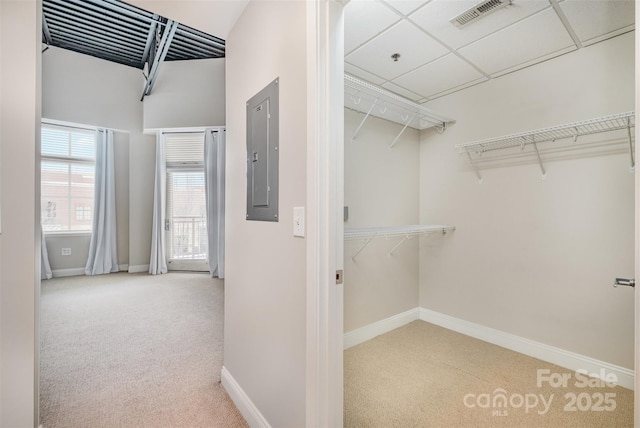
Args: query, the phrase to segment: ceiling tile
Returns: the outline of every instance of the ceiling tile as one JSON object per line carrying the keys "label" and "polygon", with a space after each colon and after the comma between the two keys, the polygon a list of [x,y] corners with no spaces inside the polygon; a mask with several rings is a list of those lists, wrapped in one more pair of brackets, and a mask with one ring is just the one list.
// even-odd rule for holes
{"label": "ceiling tile", "polygon": [[345,72],[357,77],[365,80],[371,83],[376,85],[380,85],[382,83],[386,81],[383,79],[357,67],[349,63],[345,62],[344,67]]}
{"label": "ceiling tile", "polygon": [[573,41],[553,9],[548,9],[518,23],[497,32],[465,47],[457,52],[486,73],[493,74],[551,56],[555,54],[564,53],[568,49],[575,48]]}
{"label": "ceiling tile", "polygon": [[475,41],[550,6],[549,0],[518,0],[510,5],[497,10],[474,22],[463,27],[458,27],[448,21],[477,4],[479,0],[433,0],[408,17],[429,33],[451,48],[456,49]]}
{"label": "ceiling tile", "polygon": [[444,57],[423,66],[392,81],[425,97],[430,97],[439,93],[485,78],[482,74],[454,54],[450,54]]}
{"label": "ceiling tile", "polygon": [[418,101],[424,97],[408,90],[391,82],[388,82],[381,85],[382,87],[403,97],[414,101]]}
{"label": "ceiling tile", "polygon": [[[446,54],[448,50],[423,32],[407,21],[402,21],[375,38],[346,57],[347,62],[387,79],[391,79],[416,68],[423,64]],[[398,52],[401,56],[398,61],[393,61],[390,56]]]}
{"label": "ceiling tile", "polygon": [[386,6],[379,2],[370,0],[352,0],[344,7],[345,22],[344,45],[345,53],[348,53],[378,34],[402,18]]}
{"label": "ceiling tile", "polygon": [[430,0],[385,0],[385,2],[398,11],[404,15],[408,15],[415,10],[420,7],[427,3]]}
{"label": "ceiling tile", "polygon": [[620,29],[629,30],[633,28],[635,20],[634,0],[600,0],[596,1],[574,0],[567,0],[560,3],[561,8],[581,42],[589,44],[618,34]]}

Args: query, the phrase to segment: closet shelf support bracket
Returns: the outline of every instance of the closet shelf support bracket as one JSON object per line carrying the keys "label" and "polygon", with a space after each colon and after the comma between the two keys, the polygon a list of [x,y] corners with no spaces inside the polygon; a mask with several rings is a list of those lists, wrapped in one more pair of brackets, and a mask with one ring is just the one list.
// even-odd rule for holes
{"label": "closet shelf support bracket", "polygon": [[388,256],[392,256],[393,252],[397,249],[405,242],[411,238],[411,236],[410,235],[406,235],[389,251]]}
{"label": "closet shelf support bracket", "polygon": [[482,184],[483,179],[473,159],[469,150],[466,150],[466,153],[468,157],[469,161],[478,180],[479,184]]}
{"label": "closet shelf support bracket", "polygon": [[371,241],[374,237],[375,236],[370,236],[372,237],[369,237],[364,241],[362,245],[351,257],[352,261],[355,261],[356,256],[362,251],[366,248],[366,247]]}
{"label": "closet shelf support bracket", "polygon": [[546,171],[543,164],[536,142],[534,141],[532,144],[535,150],[539,164],[542,174],[542,179],[546,179]]}
{"label": "closet shelf support bracket", "polygon": [[357,128],[353,134],[351,138],[352,141],[356,139],[357,135],[368,118],[371,114],[373,110],[376,106],[378,102],[377,98],[373,103]]}
{"label": "closet shelf support bracket", "polygon": [[409,125],[415,117],[417,113],[414,113],[407,121],[405,125],[393,141],[389,147],[390,149],[393,148],[396,143],[401,136],[405,131]]}

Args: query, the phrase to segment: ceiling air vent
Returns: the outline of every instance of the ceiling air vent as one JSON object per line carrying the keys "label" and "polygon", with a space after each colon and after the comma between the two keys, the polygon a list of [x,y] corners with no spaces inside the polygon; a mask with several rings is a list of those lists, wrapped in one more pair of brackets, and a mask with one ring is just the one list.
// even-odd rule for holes
{"label": "ceiling air vent", "polygon": [[503,7],[511,4],[513,0],[486,0],[467,10],[450,20],[450,22],[458,27],[463,27]]}

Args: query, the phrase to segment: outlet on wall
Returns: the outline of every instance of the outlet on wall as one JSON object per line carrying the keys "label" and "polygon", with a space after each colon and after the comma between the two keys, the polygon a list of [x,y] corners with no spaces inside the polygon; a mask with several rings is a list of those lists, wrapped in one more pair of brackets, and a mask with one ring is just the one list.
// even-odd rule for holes
{"label": "outlet on wall", "polygon": [[70,256],[71,254],[71,248],[62,248],[61,251],[61,255],[64,256]]}

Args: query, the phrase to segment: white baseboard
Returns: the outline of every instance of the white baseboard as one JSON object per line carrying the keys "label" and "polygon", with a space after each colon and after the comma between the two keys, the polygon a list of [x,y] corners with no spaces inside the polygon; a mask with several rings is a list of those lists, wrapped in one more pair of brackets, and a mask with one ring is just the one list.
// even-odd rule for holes
{"label": "white baseboard", "polygon": [[226,368],[223,366],[221,373],[221,381],[224,388],[250,427],[255,428],[270,428],[270,425],[248,396]]}
{"label": "white baseboard", "polygon": [[149,270],[149,264],[145,264],[147,265],[129,265],[128,268],[128,272],[131,273],[135,273],[148,272]]}
{"label": "white baseboard", "polygon": [[579,370],[585,370],[594,375],[614,373],[617,378],[617,385],[634,390],[634,371],[629,369],[598,360],[579,354],[514,335],[430,310],[423,308],[419,308],[419,319],[508,349],[536,358],[549,362],[574,371]]}
{"label": "white baseboard", "polygon": [[118,264],[119,268],[119,272],[128,272],[129,269],[129,265],[127,264]]}
{"label": "white baseboard", "polygon": [[52,270],[52,274],[54,278],[59,277],[81,276],[85,276],[85,269],[83,266],[82,268],[78,268],[60,269]]}
{"label": "white baseboard", "polygon": [[367,341],[377,336],[388,332],[419,319],[419,308],[415,308],[399,314],[398,314],[382,320],[351,331],[344,334],[343,338],[345,350],[351,347]]}

